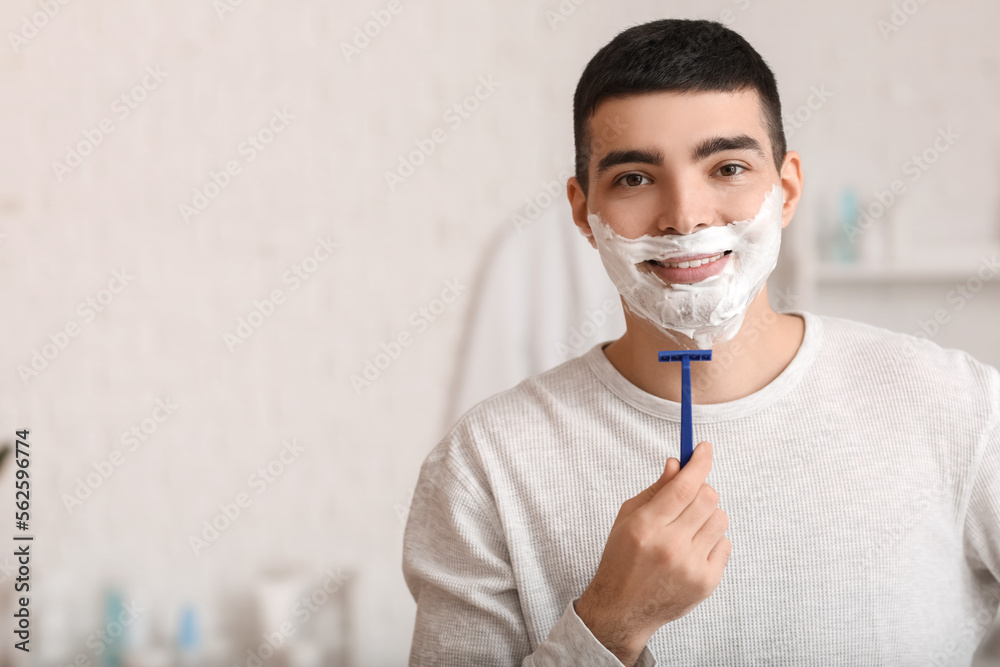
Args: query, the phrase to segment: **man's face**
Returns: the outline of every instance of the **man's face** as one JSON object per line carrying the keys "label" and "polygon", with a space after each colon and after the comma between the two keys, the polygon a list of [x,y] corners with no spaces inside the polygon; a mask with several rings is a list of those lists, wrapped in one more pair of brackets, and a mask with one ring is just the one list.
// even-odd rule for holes
{"label": "man's face", "polygon": [[771,148],[755,91],[685,93],[663,92],[604,100],[589,122],[595,137],[591,147],[587,197],[574,176],[567,184],[575,224],[601,254],[602,261],[626,306],[626,324],[634,317],[647,321],[678,346],[708,349],[737,335],[750,305],[764,293],[763,286],[777,262],[782,230],[792,218],[802,188],[798,154],[788,151],[779,172],[771,158]]}
{"label": "man's face", "polygon": [[[590,157],[587,201],[581,202],[582,192],[571,193],[577,224],[588,237],[590,231],[579,205],[600,216],[616,232],[627,239],[647,235],[689,234],[706,228],[753,218],[771,187],[782,180],[771,156],[771,143],[763,123],[756,91],[735,92],[651,93],[606,100],[599,104],[590,122],[591,131],[613,126],[617,131],[600,133]],[[788,224],[794,205],[783,211],[782,228]]]}

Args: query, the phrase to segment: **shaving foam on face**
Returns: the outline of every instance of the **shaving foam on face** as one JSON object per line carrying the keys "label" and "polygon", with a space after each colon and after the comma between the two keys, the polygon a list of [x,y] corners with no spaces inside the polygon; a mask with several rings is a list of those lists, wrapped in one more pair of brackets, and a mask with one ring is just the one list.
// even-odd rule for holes
{"label": "shaving foam on face", "polygon": [[[693,340],[698,349],[709,349],[736,336],[742,324],[746,311],[776,266],[780,245],[782,226],[783,190],[777,182],[767,194],[755,218],[712,227],[686,235],[647,235],[634,239],[624,238],[612,230],[597,213],[588,212],[588,221],[603,264],[630,311],[653,324],[669,338],[682,345],[675,334],[679,333]],[[646,260],[670,261],[672,257],[722,253],[728,250],[733,251],[725,258],[726,264],[720,273],[696,283],[666,283],[653,272]]]}

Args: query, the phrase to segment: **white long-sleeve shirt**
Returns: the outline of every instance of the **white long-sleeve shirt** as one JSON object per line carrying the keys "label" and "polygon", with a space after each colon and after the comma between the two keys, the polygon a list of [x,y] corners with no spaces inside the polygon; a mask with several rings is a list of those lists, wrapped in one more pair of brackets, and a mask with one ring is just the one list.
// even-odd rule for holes
{"label": "white long-sleeve shirt", "polygon": [[[797,311],[806,321],[805,337],[796,355],[779,376],[758,392],[731,402],[693,406],[694,442],[711,441],[715,453],[708,479],[730,519],[731,556],[718,589],[690,613],[661,627],[650,639],[637,664],[641,667],[751,665],[968,665],[1000,607],[1000,372],[959,350],[850,320]],[[604,341],[582,355],[473,406],[429,453],[421,468],[405,531],[402,571],[418,607],[409,664],[472,667],[622,665],[579,620],[573,605],[594,575],[620,504],[657,480],[668,456],[679,457],[680,404],[646,393],[625,379],[603,354]]]}

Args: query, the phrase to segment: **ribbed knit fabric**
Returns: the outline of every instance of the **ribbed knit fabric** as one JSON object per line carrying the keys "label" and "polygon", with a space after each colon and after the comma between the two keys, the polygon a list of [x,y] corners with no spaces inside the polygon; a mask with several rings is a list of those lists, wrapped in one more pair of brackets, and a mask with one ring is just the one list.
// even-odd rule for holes
{"label": "ribbed knit fabric", "polygon": [[[694,442],[711,441],[715,452],[708,479],[730,519],[731,557],[717,590],[689,614],[660,628],[649,640],[638,666],[851,665],[968,665],[1000,606],[1000,371],[956,350],[851,320],[793,310],[806,320],[805,337],[796,355],[778,377],[761,390],[732,402],[693,406]],[[402,571],[418,607],[409,665],[500,666],[621,666],[577,617],[573,604],[593,577],[620,504],[657,480],[669,456],[679,457],[680,405],[644,392],[620,375],[603,353],[606,340],[582,355],[473,406],[430,453],[421,468],[405,531]]]}

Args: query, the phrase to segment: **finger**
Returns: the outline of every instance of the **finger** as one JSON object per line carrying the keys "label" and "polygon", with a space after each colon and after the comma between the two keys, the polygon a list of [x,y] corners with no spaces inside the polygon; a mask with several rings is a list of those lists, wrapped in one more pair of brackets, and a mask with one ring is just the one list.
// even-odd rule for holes
{"label": "finger", "polygon": [[732,551],[732,543],[727,537],[723,536],[711,551],[708,557],[708,562],[718,567],[725,567],[728,563],[730,559]]}
{"label": "finger", "polygon": [[660,477],[650,488],[654,494],[676,476],[681,468],[679,459],[673,457],[669,457],[666,462]]}
{"label": "finger", "polygon": [[703,441],[695,448],[687,464],[667,483],[662,486],[645,506],[644,511],[658,514],[658,523],[664,525],[676,519],[686,507],[695,500],[712,467],[712,445],[707,441]]}
{"label": "finger", "polygon": [[716,507],[693,536],[692,541],[692,549],[696,555],[706,559],[717,546],[729,526],[729,516],[720,508]]}
{"label": "finger", "polygon": [[[678,536],[683,535],[692,542],[697,534],[711,518],[718,508],[719,494],[705,482],[699,491],[694,501],[690,503],[670,525]],[[709,549],[705,549],[701,556],[705,558]],[[713,542],[717,541],[718,535]]]}
{"label": "finger", "polygon": [[641,505],[650,501],[663,486],[675,477],[680,468],[680,463],[677,458],[671,457],[668,458],[661,476],[650,486],[645,489],[636,496]]}

